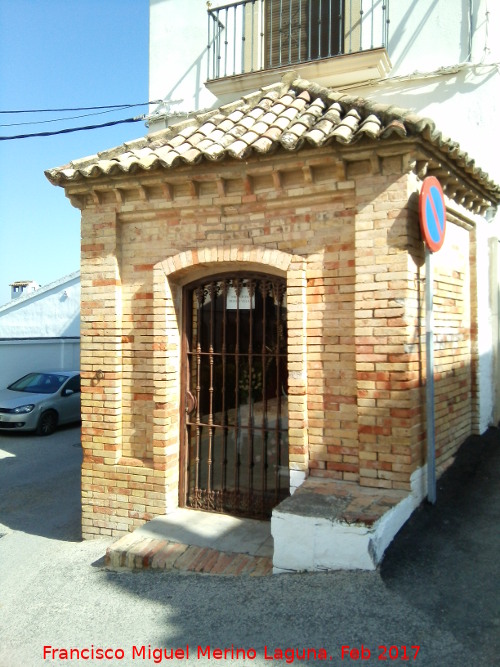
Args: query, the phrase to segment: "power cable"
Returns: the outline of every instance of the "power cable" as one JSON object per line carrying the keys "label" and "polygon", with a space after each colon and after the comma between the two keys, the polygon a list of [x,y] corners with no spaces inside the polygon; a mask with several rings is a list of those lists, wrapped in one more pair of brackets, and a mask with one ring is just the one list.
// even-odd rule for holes
{"label": "power cable", "polygon": [[143,121],[145,120],[146,116],[138,116],[140,117],[129,118],[115,121],[111,121],[107,123],[71,128],[67,128],[55,131],[51,131],[35,133],[15,135],[11,136],[0,136],[0,141],[4,141],[40,137],[46,137],[75,132],[92,130],[127,123],[131,123]]}
{"label": "power cable", "polygon": [[0,124],[0,127],[14,127],[28,125],[35,125],[46,124],[77,119],[84,118],[92,116],[102,115],[112,113],[115,111],[119,111],[123,110],[128,107],[118,107],[115,109],[110,109],[103,111],[96,112],[88,114],[82,114],[74,116],[61,117],[52,119],[37,121],[28,121],[13,123],[4,124]]}
{"label": "power cable", "polygon": [[[95,113],[86,114],[70,117],[51,119],[40,121],[29,121],[17,123],[5,124],[0,124],[0,127],[12,127],[22,125],[35,125],[54,122],[58,122],[108,113],[136,107],[162,103],[162,100],[154,100],[142,103],[124,104],[66,108],[7,110],[0,110],[0,114],[50,113],[61,112],[84,111],[95,111]],[[83,131],[88,131],[123,124],[143,121],[146,119],[145,115],[113,121],[105,123],[61,129],[52,131],[29,133],[7,136],[0,136],[0,141],[5,141],[39,137],[46,137]]]}
{"label": "power cable", "polygon": [[98,106],[63,108],[44,109],[18,110],[0,110],[0,114],[42,113],[49,112],[66,112],[83,111],[94,110],[109,109],[130,108],[140,106],[144,106],[152,104],[158,104],[162,103],[162,100],[147,101],[149,102],[131,104],[127,103],[114,105]]}

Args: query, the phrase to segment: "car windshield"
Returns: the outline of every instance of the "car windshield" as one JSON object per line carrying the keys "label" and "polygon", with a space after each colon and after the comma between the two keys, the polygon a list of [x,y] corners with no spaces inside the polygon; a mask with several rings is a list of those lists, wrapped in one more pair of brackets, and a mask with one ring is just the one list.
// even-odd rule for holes
{"label": "car windshield", "polygon": [[8,389],[15,391],[31,393],[51,394],[57,392],[67,378],[67,376],[49,373],[31,373],[18,380],[9,386]]}

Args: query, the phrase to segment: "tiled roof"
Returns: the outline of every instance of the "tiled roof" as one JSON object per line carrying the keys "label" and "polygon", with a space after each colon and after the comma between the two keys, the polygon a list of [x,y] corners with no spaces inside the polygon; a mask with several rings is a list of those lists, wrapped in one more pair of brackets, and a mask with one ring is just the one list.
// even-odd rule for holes
{"label": "tiled roof", "polygon": [[336,92],[313,83],[298,79],[290,83],[275,84],[218,109],[196,116],[166,129],[89,157],[73,161],[67,165],[46,171],[47,178],[54,184],[64,186],[71,182],[163,168],[170,169],[182,164],[193,165],[205,159],[215,161],[226,158],[245,159],[253,152],[257,154],[269,154],[281,147],[289,151],[296,151],[303,147],[321,147],[334,142],[348,146],[364,139],[382,141],[389,138],[421,138],[485,189],[493,201],[500,201],[500,187],[491,180],[460,147],[437,130],[433,121],[401,108],[382,104]]}

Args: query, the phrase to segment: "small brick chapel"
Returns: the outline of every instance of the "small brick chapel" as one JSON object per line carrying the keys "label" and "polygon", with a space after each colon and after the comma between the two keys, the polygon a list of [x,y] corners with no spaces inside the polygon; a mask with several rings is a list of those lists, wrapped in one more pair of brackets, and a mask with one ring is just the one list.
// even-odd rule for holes
{"label": "small brick chapel", "polygon": [[63,187],[72,204],[82,211],[81,281],[82,465],[83,536],[119,535],[179,506],[260,518],[278,514],[298,489],[333,483],[370,490],[371,497],[403,499],[414,494],[414,507],[424,496],[426,463],[424,257],[418,214],[418,197],[425,175],[437,176],[445,194],[447,218],[446,242],[435,258],[435,345],[436,459],[439,472],[450,462],[461,443],[478,429],[479,394],[478,389],[476,224],[488,208],[500,199],[500,190],[456,144],[442,136],[431,121],[404,110],[351,97],[299,79],[270,86],[240,100],[115,148],[46,172],[51,183]]}

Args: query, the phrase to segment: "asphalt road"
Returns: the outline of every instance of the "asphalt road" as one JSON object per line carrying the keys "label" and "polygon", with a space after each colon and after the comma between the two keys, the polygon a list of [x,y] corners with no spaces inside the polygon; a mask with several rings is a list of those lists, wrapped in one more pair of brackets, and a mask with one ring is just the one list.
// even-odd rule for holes
{"label": "asphalt road", "polygon": [[[471,439],[458,458],[458,463],[438,483],[438,506],[422,506],[397,536],[379,571],[284,575],[261,578],[226,578],[164,572],[107,572],[101,560],[109,540],[80,542],[79,505],[79,430],[71,427],[46,438],[0,436],[0,667],[37,667],[41,665],[103,665],[208,664],[267,665],[290,664],[369,665],[392,664],[440,667],[499,666],[500,660],[499,556],[500,550],[500,434],[492,429],[485,437]],[[315,649],[317,657],[303,660],[285,651]],[[79,659],[65,659],[64,649],[81,651]],[[170,649],[178,650],[176,658],[167,660]],[[226,650],[226,658],[218,659],[217,649]],[[99,649],[107,652],[101,659]]]}

